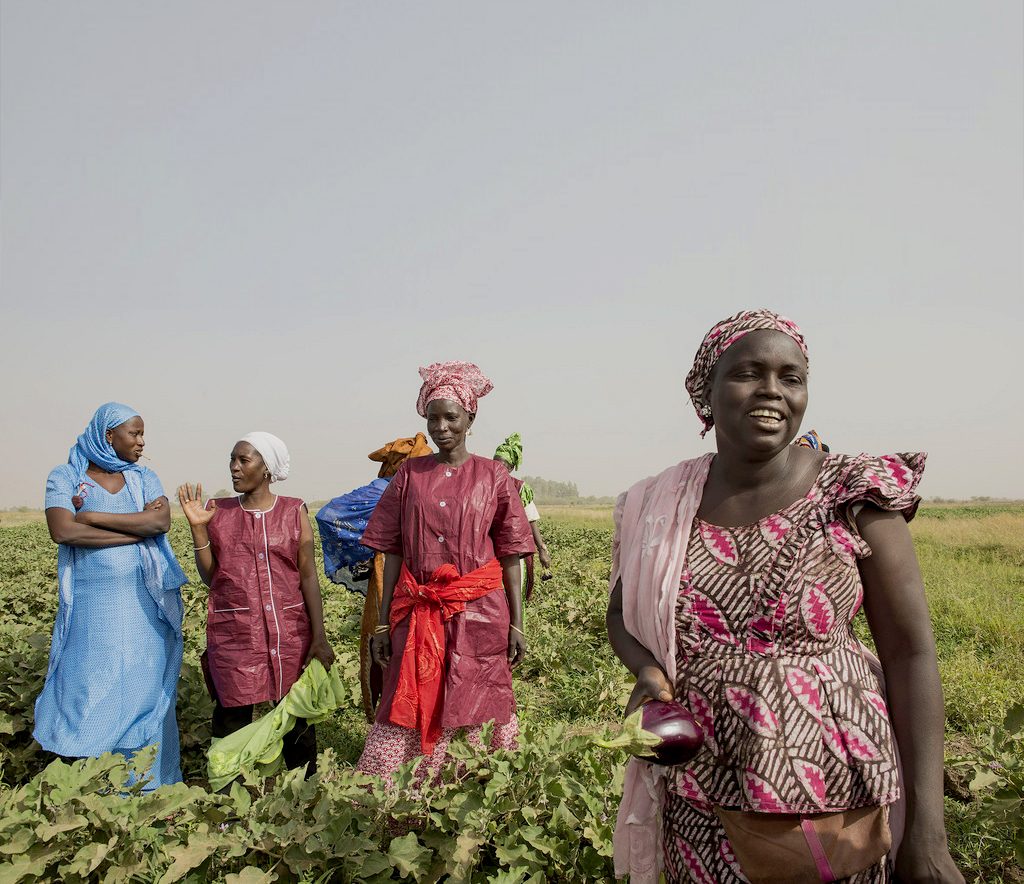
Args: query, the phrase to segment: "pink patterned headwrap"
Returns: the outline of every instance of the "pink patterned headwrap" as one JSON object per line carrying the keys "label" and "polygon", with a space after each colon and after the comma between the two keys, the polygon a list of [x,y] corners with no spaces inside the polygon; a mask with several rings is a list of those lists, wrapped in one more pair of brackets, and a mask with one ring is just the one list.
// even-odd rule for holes
{"label": "pink patterned headwrap", "polygon": [[704,425],[702,437],[710,430],[714,422],[707,396],[707,387],[713,368],[724,352],[733,344],[748,333],[758,330],[774,330],[788,335],[795,341],[807,360],[808,352],[804,338],[799,328],[792,320],[766,309],[742,311],[716,324],[705,336],[695,356],[693,365],[686,378],[685,387],[699,418]]}
{"label": "pink patterned headwrap", "polygon": [[491,381],[485,376],[477,365],[469,362],[453,361],[454,362],[435,363],[419,369],[419,373],[423,381],[417,401],[417,412],[422,417],[427,417],[427,407],[430,402],[439,399],[446,399],[458,402],[470,415],[477,412],[478,399],[490,392],[493,388]]}

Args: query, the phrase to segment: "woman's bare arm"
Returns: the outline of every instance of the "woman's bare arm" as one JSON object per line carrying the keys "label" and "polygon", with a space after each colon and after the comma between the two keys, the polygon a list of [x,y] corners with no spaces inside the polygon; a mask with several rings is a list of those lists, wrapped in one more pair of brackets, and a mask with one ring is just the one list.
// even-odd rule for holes
{"label": "woman's bare arm", "polygon": [[179,487],[177,492],[180,505],[190,525],[192,535],[195,561],[198,573],[203,583],[209,587],[217,565],[207,527],[217,514],[216,501],[211,499],[209,503],[209,509],[204,508],[202,502],[202,486],[199,482],[194,487],[187,483]]}
{"label": "woman's bare arm", "polygon": [[160,497],[147,504],[141,513],[108,513],[95,511],[79,512],[74,519],[81,524],[143,538],[154,537],[168,532],[171,524],[170,508],[166,497]]}
{"label": "woman's bare arm", "polygon": [[[394,591],[399,578],[404,560],[402,556],[394,553],[386,553],[384,561],[382,589],[382,596],[378,616],[378,624],[384,626],[390,626],[390,612]],[[372,659],[382,666],[387,666],[391,658],[391,644],[389,631],[382,631],[371,636],[370,646]]]}
{"label": "woman's bare arm", "polygon": [[903,515],[866,506],[857,517],[857,527],[873,553],[859,563],[865,594],[865,610],[884,672],[891,719],[902,759],[907,807],[906,829],[896,862],[899,881],[964,882],[948,852],[943,811],[944,709],[935,645],[923,584],[909,530]]}
{"label": "woman's bare arm", "polygon": [[300,543],[298,555],[298,564],[300,575],[300,585],[310,623],[312,637],[309,651],[303,664],[304,668],[314,656],[329,670],[334,661],[335,655],[326,636],[324,623],[322,599],[316,567],[313,535],[306,508],[303,504],[300,529]]}
{"label": "woman's bare arm", "polygon": [[63,507],[50,507],[45,510],[47,524],[51,538],[55,543],[82,548],[104,548],[128,545],[140,542],[142,538],[136,535],[95,527],[79,522],[75,515]]}
{"label": "woman's bare arm", "polygon": [[539,519],[530,523],[530,527],[537,550],[537,554],[542,568],[547,569],[551,569],[551,560],[549,551],[541,533]]}
{"label": "woman's bare arm", "polygon": [[636,640],[625,628],[623,613],[622,583],[620,579],[611,593],[606,618],[606,626],[610,643],[615,654],[636,677],[636,684],[626,708],[626,715],[630,714],[647,699],[670,701],[673,696],[672,687],[663,669],[649,649]]}
{"label": "woman's bare arm", "polygon": [[503,584],[510,612],[510,626],[508,640],[508,659],[511,666],[516,667],[525,658],[527,647],[523,626],[522,595],[522,578],[519,554],[510,554],[499,559],[502,569]]}

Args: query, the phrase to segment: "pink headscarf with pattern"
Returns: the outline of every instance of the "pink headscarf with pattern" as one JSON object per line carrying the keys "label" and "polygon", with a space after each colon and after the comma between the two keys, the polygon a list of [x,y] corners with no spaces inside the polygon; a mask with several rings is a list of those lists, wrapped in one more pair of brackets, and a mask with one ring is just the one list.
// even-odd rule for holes
{"label": "pink headscarf with pattern", "polygon": [[710,430],[714,422],[707,396],[707,387],[713,368],[724,352],[733,344],[748,333],[758,330],[774,330],[788,335],[795,341],[807,360],[808,352],[804,338],[799,328],[792,320],[766,309],[739,312],[730,318],[718,322],[705,336],[695,356],[693,365],[686,378],[685,387],[699,418],[704,425],[702,437]]}
{"label": "pink headscarf with pattern", "polygon": [[434,363],[427,367],[421,367],[418,372],[423,380],[417,402],[417,412],[422,417],[427,417],[427,407],[430,402],[439,399],[447,399],[459,403],[469,414],[477,413],[478,400],[493,389],[493,384],[482,372],[478,366],[470,362],[452,361],[453,362]]}

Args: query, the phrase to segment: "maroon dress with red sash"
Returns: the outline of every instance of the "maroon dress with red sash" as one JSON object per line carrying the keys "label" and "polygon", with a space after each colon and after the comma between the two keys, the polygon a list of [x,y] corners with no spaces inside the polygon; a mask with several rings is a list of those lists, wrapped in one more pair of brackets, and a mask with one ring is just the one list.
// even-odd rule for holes
{"label": "maroon dress with red sash", "polygon": [[[446,565],[454,566],[460,575],[470,574],[496,558],[534,552],[532,533],[516,488],[504,467],[491,460],[473,455],[459,467],[439,463],[433,455],[404,462],[376,507],[361,541],[364,545],[381,552],[399,555],[417,583],[427,585],[435,571]],[[449,738],[458,728],[472,728],[471,740],[484,722],[495,721],[495,742],[513,746],[518,729],[508,658],[509,609],[504,591],[499,589],[465,603],[465,610],[445,621],[445,668],[440,723],[443,731],[431,755],[431,763],[442,761]],[[391,633],[392,658],[384,677],[383,696],[358,769],[387,777],[398,765],[422,754],[420,734],[416,729],[393,724],[390,716],[409,630],[409,617],[394,626]]]}

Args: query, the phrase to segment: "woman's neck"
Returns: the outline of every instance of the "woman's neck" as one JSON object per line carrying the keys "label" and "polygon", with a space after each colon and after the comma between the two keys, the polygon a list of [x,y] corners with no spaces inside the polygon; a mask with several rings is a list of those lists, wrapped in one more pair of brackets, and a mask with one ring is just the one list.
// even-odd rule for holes
{"label": "woman's neck", "polygon": [[439,463],[457,467],[463,465],[471,456],[464,443],[448,452],[440,451],[434,456]]}
{"label": "woman's neck", "polygon": [[766,459],[753,459],[748,455],[726,448],[720,448],[712,465],[712,472],[720,484],[738,491],[747,490],[770,485],[784,480],[793,466],[793,447],[788,445],[780,451]]}
{"label": "woman's neck", "polygon": [[240,496],[240,502],[242,506],[248,509],[254,509],[265,510],[270,508],[276,499],[275,495],[271,493],[268,485],[262,485],[253,491],[245,493]]}

